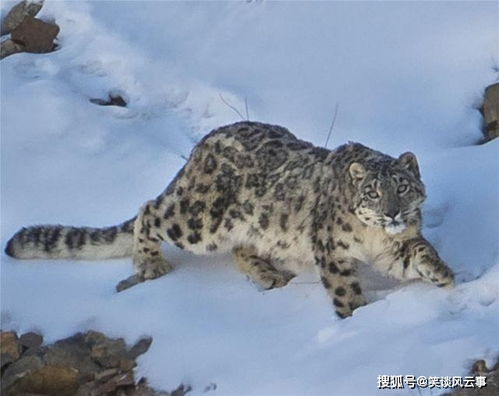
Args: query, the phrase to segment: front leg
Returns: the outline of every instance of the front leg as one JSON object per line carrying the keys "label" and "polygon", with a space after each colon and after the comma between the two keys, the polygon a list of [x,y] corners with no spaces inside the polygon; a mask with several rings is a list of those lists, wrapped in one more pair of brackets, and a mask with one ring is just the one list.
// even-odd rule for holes
{"label": "front leg", "polygon": [[356,270],[354,266],[355,260],[348,257],[337,257],[323,253],[316,256],[316,263],[319,268],[322,283],[331,298],[334,305],[336,313],[342,318],[351,316],[353,311],[360,306],[365,305],[366,302],[363,296]]}
{"label": "front leg", "polygon": [[454,275],[452,271],[440,257],[437,252],[429,242],[421,236],[413,239],[402,242],[399,254],[403,269],[402,270],[402,279],[410,279],[419,278],[434,284],[439,287],[454,287]]}

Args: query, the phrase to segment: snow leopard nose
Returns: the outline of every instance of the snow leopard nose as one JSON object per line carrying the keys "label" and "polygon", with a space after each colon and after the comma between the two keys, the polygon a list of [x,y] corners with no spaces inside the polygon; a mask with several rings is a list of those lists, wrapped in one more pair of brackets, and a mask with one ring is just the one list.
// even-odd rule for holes
{"label": "snow leopard nose", "polygon": [[394,220],[399,214],[400,213],[398,209],[388,209],[384,214],[385,216],[390,218]]}

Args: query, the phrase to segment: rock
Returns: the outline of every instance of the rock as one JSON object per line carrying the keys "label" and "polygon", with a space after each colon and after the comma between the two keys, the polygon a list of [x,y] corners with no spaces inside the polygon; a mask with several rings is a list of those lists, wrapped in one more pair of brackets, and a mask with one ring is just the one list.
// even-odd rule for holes
{"label": "rock", "polygon": [[45,348],[43,360],[45,364],[55,366],[62,366],[71,367],[77,370],[79,374],[82,378],[93,378],[95,372],[97,372],[101,369],[98,364],[91,359],[90,355],[91,351],[89,346],[85,343],[85,335],[81,333],[77,333],[71,337],[58,341],[52,345]]}
{"label": "rock", "polygon": [[75,394],[75,396],[94,396],[94,391],[97,386],[97,385],[95,381],[91,381],[80,385],[80,386]]}
{"label": "rock", "polygon": [[115,339],[113,340],[108,338],[102,333],[91,331],[85,336],[85,340],[90,349],[90,356],[93,361],[106,368],[117,367],[124,371],[131,370],[136,364],[134,358],[129,353],[123,339]]}
{"label": "rock", "polygon": [[22,350],[21,345],[15,332],[10,331],[6,332],[0,332],[0,346],[1,364],[2,370],[5,365],[14,362],[20,358]]}
{"label": "rock", "polygon": [[33,332],[29,332],[20,336],[19,340],[24,349],[35,348],[37,348],[41,346],[43,342],[43,337],[40,335]]}
{"label": "rock", "polygon": [[2,387],[1,387],[3,395],[6,390],[6,394],[9,395],[11,390],[11,386],[24,377],[30,374],[43,367],[43,360],[38,356],[34,355],[30,356],[24,357],[18,360],[7,366],[2,374]]}
{"label": "rock", "polygon": [[3,41],[0,44],[0,59],[2,59],[10,55],[21,52],[25,51],[25,47],[22,44],[16,43],[12,40],[8,39]]}
{"label": "rock", "polygon": [[140,355],[141,355],[148,351],[149,348],[152,343],[152,338],[150,337],[145,337],[141,339],[130,349],[129,354],[130,358],[135,359]]}
{"label": "rock", "polygon": [[182,384],[178,387],[178,388],[171,392],[171,396],[184,396],[189,392],[192,390],[190,386]]}
{"label": "rock", "polygon": [[207,385],[203,391],[203,393],[206,393],[211,391],[215,391],[217,388],[217,384],[215,383],[209,383],[211,384]]}
{"label": "rock", "polygon": [[[121,368],[122,362],[129,360],[128,354],[126,349],[126,345],[123,339],[111,340],[107,339],[95,344],[91,350],[90,356],[92,360],[96,362],[100,365],[107,368],[117,367]],[[125,362],[123,369],[129,369],[134,367],[129,367],[130,362]]]}
{"label": "rock", "polygon": [[152,337],[143,337],[129,349],[122,338],[112,339],[99,332],[90,331],[86,333],[79,333],[49,345],[42,346],[43,338],[34,332],[24,334],[18,339],[16,332],[1,332],[2,358],[11,357],[1,372],[1,392],[7,396],[28,395],[63,396],[67,395],[88,396],[111,395],[120,396],[183,396],[191,389],[182,385],[171,393],[157,391],[147,386],[144,378],[136,384],[134,370],[136,357],[146,352],[152,343]]}
{"label": "rock", "polygon": [[486,141],[489,141],[499,136],[499,83],[491,85],[485,89],[484,102],[481,111],[483,115],[485,122],[485,128],[484,132]]}
{"label": "rock", "polygon": [[12,31],[11,36],[12,40],[25,46],[25,51],[33,53],[44,53],[53,51],[54,47],[54,40],[59,32],[59,28],[57,25],[44,22],[38,19],[28,16]]}
{"label": "rock", "polygon": [[487,368],[486,363],[484,360],[479,360],[475,362],[472,367],[471,372],[476,375],[483,375],[487,374],[490,370]]}
{"label": "rock", "polygon": [[40,351],[40,347],[32,347],[23,351],[23,356],[27,356],[34,355],[38,354]]}
{"label": "rock", "polygon": [[132,372],[128,372],[128,373],[116,375],[103,384],[99,386],[95,389],[95,395],[106,395],[117,391],[119,388],[134,387],[135,383],[134,376]]}
{"label": "rock", "polygon": [[15,28],[21,24],[26,17],[35,17],[43,6],[43,0],[35,2],[36,1],[28,1],[24,0],[19,3],[12,8],[3,20],[1,26],[1,35],[7,34],[12,32]]}
{"label": "rock", "polygon": [[171,393],[164,391],[158,391],[148,386],[147,381],[145,378],[141,378],[138,382],[136,387],[135,388],[130,394],[132,396],[171,396]]}
{"label": "rock", "polygon": [[79,376],[77,370],[68,367],[60,366],[52,366],[48,365],[27,374],[18,380],[8,391],[6,395],[32,394],[66,396],[71,396],[75,394],[79,387]]}
{"label": "rock", "polygon": [[126,101],[121,95],[117,94],[109,94],[107,99],[94,98],[90,99],[90,102],[98,105],[105,106],[115,106],[124,107],[128,106]]}
{"label": "rock", "polygon": [[119,360],[119,367],[124,371],[132,370],[136,365],[136,363],[134,359],[131,359],[126,357]]}
{"label": "rock", "polygon": [[107,338],[103,333],[95,331],[88,331],[84,336],[84,343],[90,348],[91,348],[96,345],[96,344],[106,342]]}
{"label": "rock", "polygon": [[112,369],[107,369],[103,371],[96,374],[95,375],[95,381],[100,382],[104,382],[106,381],[117,374],[119,373],[118,369],[114,368],[110,368]]}
{"label": "rock", "polygon": [[116,292],[120,292],[136,285],[145,281],[142,279],[137,275],[133,275],[119,282],[116,287]]}
{"label": "rock", "polygon": [[475,376],[486,376],[486,386],[479,388],[459,388],[444,394],[448,396],[495,396],[499,395],[499,357],[494,366],[490,370],[487,366],[484,360],[478,360],[473,364],[470,375]]}

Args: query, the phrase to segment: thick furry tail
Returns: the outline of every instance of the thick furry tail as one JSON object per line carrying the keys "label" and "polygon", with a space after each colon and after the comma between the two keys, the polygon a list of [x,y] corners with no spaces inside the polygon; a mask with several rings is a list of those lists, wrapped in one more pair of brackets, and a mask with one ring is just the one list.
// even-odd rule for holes
{"label": "thick furry tail", "polygon": [[9,256],[21,259],[85,259],[90,260],[131,256],[133,248],[133,234],[135,217],[117,226],[102,228],[76,227],[56,225],[46,225],[26,227],[18,231],[8,242],[4,252]]}

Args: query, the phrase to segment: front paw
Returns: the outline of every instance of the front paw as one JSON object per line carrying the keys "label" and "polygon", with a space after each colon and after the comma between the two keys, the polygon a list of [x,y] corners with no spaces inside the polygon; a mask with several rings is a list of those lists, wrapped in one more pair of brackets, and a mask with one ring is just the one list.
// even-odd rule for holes
{"label": "front paw", "polygon": [[432,283],[439,287],[453,288],[455,282],[454,275],[451,269],[438,257],[434,258],[425,258],[418,266],[417,270],[420,275],[423,279]]}
{"label": "front paw", "polygon": [[365,299],[361,296],[356,296],[350,300],[350,301],[336,297],[332,300],[335,307],[335,311],[338,316],[343,319],[348,317],[352,315],[353,311],[361,306],[366,305]]}

